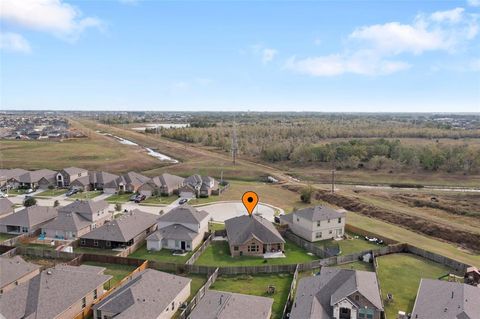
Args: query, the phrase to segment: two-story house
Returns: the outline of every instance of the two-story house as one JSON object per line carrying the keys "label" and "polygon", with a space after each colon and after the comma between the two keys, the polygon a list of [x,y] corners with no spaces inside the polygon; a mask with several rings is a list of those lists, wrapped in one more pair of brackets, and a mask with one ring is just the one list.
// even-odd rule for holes
{"label": "two-story house", "polygon": [[281,224],[287,224],[293,233],[311,242],[337,238],[344,236],[344,231],[346,219],[346,212],[339,212],[331,208],[324,206],[315,206],[295,211],[290,214],[280,216]]}
{"label": "two-story house", "polygon": [[56,174],[56,185],[59,187],[69,187],[71,182],[72,182],[77,179],[83,177],[88,176],[88,170],[80,168],[74,167],[71,167],[63,169]]}

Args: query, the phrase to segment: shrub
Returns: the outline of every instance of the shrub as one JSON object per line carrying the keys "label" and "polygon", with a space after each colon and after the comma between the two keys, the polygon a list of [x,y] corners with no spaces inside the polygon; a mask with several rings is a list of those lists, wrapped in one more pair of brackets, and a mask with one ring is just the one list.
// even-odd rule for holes
{"label": "shrub", "polygon": [[25,199],[24,204],[25,207],[28,207],[36,205],[37,202],[35,198],[31,197],[29,197]]}

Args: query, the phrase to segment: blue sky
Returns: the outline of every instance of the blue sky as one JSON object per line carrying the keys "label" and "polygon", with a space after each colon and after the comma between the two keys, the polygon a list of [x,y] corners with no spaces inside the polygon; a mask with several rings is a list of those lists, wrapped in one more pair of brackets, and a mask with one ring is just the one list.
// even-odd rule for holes
{"label": "blue sky", "polygon": [[209,2],[112,0],[108,1],[30,0],[1,0],[0,8],[0,109],[119,110],[309,111],[404,112],[480,112],[480,1],[267,1],[215,1]]}

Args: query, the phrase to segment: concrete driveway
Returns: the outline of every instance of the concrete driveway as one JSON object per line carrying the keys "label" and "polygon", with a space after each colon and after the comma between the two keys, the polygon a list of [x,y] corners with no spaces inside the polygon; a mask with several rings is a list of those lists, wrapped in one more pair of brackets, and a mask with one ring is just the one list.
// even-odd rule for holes
{"label": "concrete driveway", "polygon": [[[199,210],[203,210],[209,213],[211,218],[215,221],[222,222],[228,219],[235,217],[244,215],[248,215],[247,210],[241,202],[221,202],[195,207]],[[254,211],[254,214],[258,214],[270,221],[274,222],[275,210],[273,207],[262,204],[258,204]]]}

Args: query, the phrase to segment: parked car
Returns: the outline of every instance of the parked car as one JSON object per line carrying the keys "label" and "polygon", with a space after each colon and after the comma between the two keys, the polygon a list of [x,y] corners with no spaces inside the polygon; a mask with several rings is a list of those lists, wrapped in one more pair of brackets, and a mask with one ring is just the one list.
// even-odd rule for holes
{"label": "parked car", "polygon": [[182,205],[186,203],[187,203],[188,199],[182,198],[181,200],[180,198],[179,204]]}
{"label": "parked car", "polygon": [[78,193],[78,189],[73,189],[69,190],[66,194],[67,197],[69,197],[77,193]]}
{"label": "parked car", "polygon": [[129,200],[131,201],[135,201],[138,195],[139,194],[134,194],[130,196]]}
{"label": "parked car", "polygon": [[9,195],[2,192],[0,192],[0,198],[7,198],[8,196]]}
{"label": "parked car", "polygon": [[35,192],[35,190],[31,188],[30,188],[26,190],[25,193],[26,194],[30,194],[34,192]]}
{"label": "parked car", "polygon": [[135,203],[139,203],[147,198],[145,197],[147,196],[140,194],[139,194],[135,199]]}

